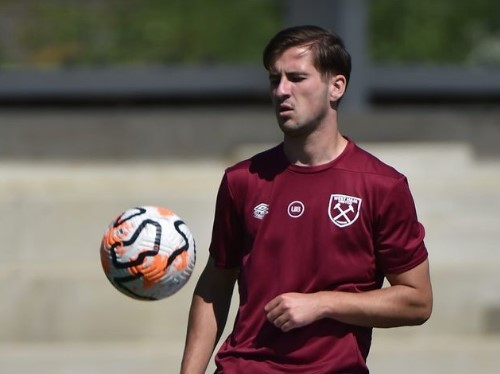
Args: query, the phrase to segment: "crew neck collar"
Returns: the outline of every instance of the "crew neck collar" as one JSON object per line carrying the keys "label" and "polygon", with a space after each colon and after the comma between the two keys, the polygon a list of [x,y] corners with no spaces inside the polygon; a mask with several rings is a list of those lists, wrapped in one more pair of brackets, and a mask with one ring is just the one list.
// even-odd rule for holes
{"label": "crew neck collar", "polygon": [[346,146],[342,152],[333,160],[323,164],[312,166],[304,166],[292,164],[288,161],[284,152],[284,146],[282,142],[281,147],[281,152],[283,161],[287,163],[288,165],[287,169],[294,172],[305,173],[315,173],[323,171],[328,169],[336,165],[340,160],[344,158],[346,154],[350,152],[350,150],[354,147],[354,143],[348,138],[344,137],[348,142]]}

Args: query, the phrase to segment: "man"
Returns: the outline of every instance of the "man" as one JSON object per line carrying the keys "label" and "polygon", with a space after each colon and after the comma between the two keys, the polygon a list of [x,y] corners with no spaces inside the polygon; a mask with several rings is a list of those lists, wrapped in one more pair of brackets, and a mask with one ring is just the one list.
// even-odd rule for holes
{"label": "man", "polygon": [[[340,38],[316,26],[301,26],[282,30],[269,43],[264,52],[264,64],[269,73],[272,100],[278,123],[284,135],[282,144],[226,169],[218,194],[209,260],[199,280],[192,300],[185,351],[181,371],[186,374],[203,373],[225,325],[234,285],[237,279],[240,299],[238,312],[232,333],[222,345],[215,358],[218,373],[368,373],[366,361],[370,346],[372,328],[422,324],[431,316],[432,294],[423,226],[417,221],[414,203],[404,176],[363,150],[339,133],[336,110],[347,86],[351,69],[350,58]],[[385,277],[391,286],[381,288]]]}

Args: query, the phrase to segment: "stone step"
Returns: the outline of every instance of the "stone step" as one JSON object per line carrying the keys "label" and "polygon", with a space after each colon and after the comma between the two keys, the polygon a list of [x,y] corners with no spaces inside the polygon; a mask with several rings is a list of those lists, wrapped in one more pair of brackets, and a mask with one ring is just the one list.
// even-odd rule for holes
{"label": "stone step", "polygon": [[[89,341],[108,339],[168,339],[184,335],[192,293],[195,285],[206,261],[206,254],[201,253],[191,279],[185,287],[168,299],[151,302],[139,301],[129,298],[115,290],[105,277],[98,262],[74,263],[26,268],[0,268],[0,299],[9,301],[0,308],[0,342]],[[432,318],[423,326],[416,329],[405,328],[393,330],[392,334],[403,336],[431,336],[443,334],[500,334],[500,278],[498,274],[498,263],[486,262],[480,264],[471,264],[468,268],[454,265],[435,265],[431,268],[435,300]],[[235,296],[233,304],[233,311],[237,300]]]}
{"label": "stone step", "polygon": [[27,374],[35,372],[39,374],[104,374],[167,373],[178,373],[183,349],[183,341],[138,341],[97,341],[90,343],[44,343],[4,344],[0,345],[0,373],[5,374]]}
{"label": "stone step", "polygon": [[486,374],[493,374],[498,373],[500,365],[500,337],[494,336],[462,335],[458,334],[427,337],[419,339],[405,338],[396,339],[387,337],[379,338],[375,335],[368,361],[372,373],[397,374],[401,373],[410,374],[440,374],[444,373],[463,374],[477,373]]}
{"label": "stone step", "polygon": [[[161,340],[150,339],[146,340],[99,341],[88,343],[44,343],[0,344],[0,373],[5,374],[26,374],[35,372],[39,374],[127,374],[160,372],[165,373],[175,373],[179,371],[184,342],[180,340]],[[475,373],[488,374],[496,374],[500,365],[500,337],[489,337],[470,335],[435,336],[429,339],[379,337],[376,333],[368,361],[371,372],[389,374],[440,374],[444,373],[465,374]],[[207,372],[213,372],[214,366],[211,361]]]}
{"label": "stone step", "polygon": [[3,242],[2,264],[55,264],[70,261],[88,261],[95,260],[103,233],[111,221],[125,209],[140,205],[155,205],[167,207],[177,213],[188,225],[204,248],[211,228],[215,197],[223,170],[219,163],[211,162],[146,165],[140,164],[121,165],[87,164],[58,164],[52,165],[0,164],[0,236]]}
{"label": "stone step", "polygon": [[0,277],[0,298],[10,301],[0,308],[0,319],[2,327],[0,334],[0,342],[87,341],[132,339],[177,338],[185,333],[191,296],[202,265],[198,266],[185,287],[167,299],[155,301],[141,301],[129,298],[118,291],[111,285],[100,268],[97,258],[95,263],[70,263],[57,265],[32,267],[28,269],[16,268],[4,268]]}

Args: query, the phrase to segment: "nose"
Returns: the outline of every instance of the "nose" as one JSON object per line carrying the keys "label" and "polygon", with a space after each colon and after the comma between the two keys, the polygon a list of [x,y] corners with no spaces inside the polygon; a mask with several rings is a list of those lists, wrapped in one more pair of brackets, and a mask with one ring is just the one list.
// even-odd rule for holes
{"label": "nose", "polygon": [[285,75],[280,78],[279,82],[275,87],[274,92],[277,97],[286,97],[290,95],[290,82],[286,77]]}

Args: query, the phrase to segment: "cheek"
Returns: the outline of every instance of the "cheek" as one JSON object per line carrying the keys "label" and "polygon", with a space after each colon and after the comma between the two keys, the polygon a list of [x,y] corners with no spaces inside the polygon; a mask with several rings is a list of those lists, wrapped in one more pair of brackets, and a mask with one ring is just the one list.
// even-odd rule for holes
{"label": "cheek", "polygon": [[316,91],[304,97],[303,103],[307,108],[308,109],[312,111],[317,111],[322,110],[325,106],[329,104],[328,94],[326,92]]}

